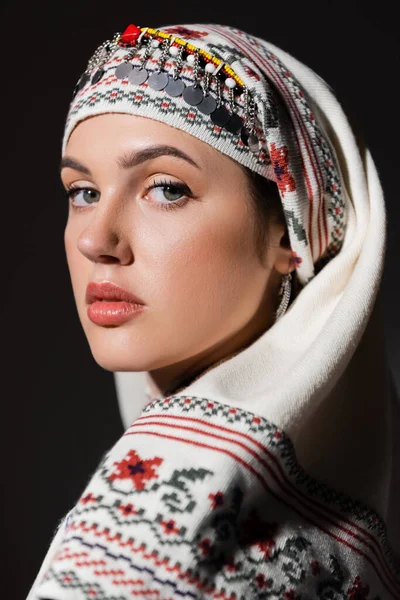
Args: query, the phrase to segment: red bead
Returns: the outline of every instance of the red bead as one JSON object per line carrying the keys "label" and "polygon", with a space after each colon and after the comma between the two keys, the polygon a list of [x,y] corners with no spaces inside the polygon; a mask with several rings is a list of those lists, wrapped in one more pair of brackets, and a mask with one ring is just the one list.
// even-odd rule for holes
{"label": "red bead", "polygon": [[141,29],[133,24],[130,24],[121,36],[121,40],[125,43],[133,45],[136,41],[141,33]]}

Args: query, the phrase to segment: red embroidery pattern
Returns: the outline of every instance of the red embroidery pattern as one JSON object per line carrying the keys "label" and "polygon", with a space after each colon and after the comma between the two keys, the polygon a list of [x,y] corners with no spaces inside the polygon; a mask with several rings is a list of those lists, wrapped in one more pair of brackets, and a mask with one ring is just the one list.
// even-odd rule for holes
{"label": "red embroidery pattern", "polygon": [[[194,397],[178,396],[152,402],[105,456],[71,514],[71,520],[56,554],[38,589],[39,597],[70,597],[109,600],[148,597],[177,599],[182,597],[227,600],[235,598],[278,598],[286,600],[341,598],[349,600],[396,599],[400,588],[399,567],[385,546],[380,544],[378,533],[384,535],[383,524],[372,511],[311,478],[298,467],[289,439],[284,432],[260,416],[213,401]],[[155,443],[159,455],[154,457]]]}
{"label": "red embroidery pattern", "polygon": [[200,39],[208,36],[208,32],[203,31],[193,30],[183,26],[175,26],[177,27],[165,28],[163,30],[164,32],[176,35],[183,38],[194,39]]}
{"label": "red embroidery pattern", "polygon": [[128,516],[138,514],[138,510],[137,512],[134,507],[130,502],[129,504],[123,505],[122,504],[118,506],[118,508],[122,513],[123,515]]}
{"label": "red embroidery pattern", "polygon": [[277,184],[282,196],[288,191],[290,192],[296,190],[295,180],[289,172],[288,169],[288,148],[284,146],[282,147],[276,147],[275,143],[271,143],[270,154],[272,162],[277,179]]}
{"label": "red embroidery pattern", "polygon": [[175,520],[171,519],[167,521],[161,521],[160,525],[163,527],[164,533],[168,534],[168,535],[172,533],[173,534],[179,533],[180,529],[175,526],[176,524]]}
{"label": "red embroidery pattern", "polygon": [[215,494],[209,494],[208,498],[211,500],[212,504],[212,508],[215,509],[223,504],[224,500],[223,499],[223,493],[220,491]]}
{"label": "red embroidery pattern", "polygon": [[366,600],[368,596],[369,592],[369,586],[367,585],[363,586],[360,576],[356,576],[353,583],[352,587],[347,590],[349,600]]}
{"label": "red embroidery pattern", "polygon": [[113,462],[116,467],[115,471],[108,476],[109,481],[113,481],[117,479],[130,479],[137,490],[144,490],[147,481],[159,477],[153,465],[159,466],[163,461],[161,458],[157,457],[150,459],[143,460],[134,450],[130,450],[124,459],[118,462]]}
{"label": "red embroidery pattern", "polygon": [[260,81],[260,76],[256,73],[247,65],[245,65],[244,68],[245,71],[249,76],[257,81]]}

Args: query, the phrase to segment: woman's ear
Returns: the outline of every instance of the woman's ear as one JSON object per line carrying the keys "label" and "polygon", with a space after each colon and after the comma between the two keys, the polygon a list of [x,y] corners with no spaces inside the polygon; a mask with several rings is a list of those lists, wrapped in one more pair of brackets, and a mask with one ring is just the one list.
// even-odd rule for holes
{"label": "woman's ear", "polygon": [[290,244],[290,241],[287,224],[274,224],[276,244],[274,248],[275,254],[274,266],[277,271],[283,275],[293,271],[295,268],[295,262]]}
{"label": "woman's ear", "polygon": [[290,247],[290,240],[288,230],[286,225],[285,227],[285,231],[282,237],[281,238],[281,245],[285,247]]}

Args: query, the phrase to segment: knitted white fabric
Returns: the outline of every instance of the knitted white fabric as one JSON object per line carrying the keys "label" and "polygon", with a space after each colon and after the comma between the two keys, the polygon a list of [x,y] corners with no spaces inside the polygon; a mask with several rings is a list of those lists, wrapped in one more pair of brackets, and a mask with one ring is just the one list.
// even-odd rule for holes
{"label": "knitted white fabric", "polygon": [[[340,162],[347,222],[340,251],[309,281],[281,319],[249,347],[207,371],[173,397],[159,394],[147,373],[115,373],[115,379],[126,434],[106,453],[75,506],[62,522],[27,600],[123,599],[135,597],[188,598],[371,599],[400,599],[400,490],[396,479],[400,470],[398,401],[385,360],[380,309],[377,298],[382,276],[386,244],[386,219],[384,198],[374,162],[368,149],[362,157],[347,118],[329,86],[309,68],[273,44],[263,43],[284,64],[303,89]],[[244,34],[230,29],[229,43],[241,45]],[[189,26],[201,30],[215,26]]]}
{"label": "knitted white fabric", "polygon": [[[298,278],[302,286],[306,285],[323,266],[341,250],[346,224],[346,191],[334,148],[325,129],[326,124],[312,96],[312,90],[307,91],[285,62],[280,60],[270,43],[232,28],[214,25],[189,25],[163,28],[163,32],[173,36],[185,34],[185,39],[198,48],[229,64],[251,94],[256,108],[255,126],[259,141],[259,152],[253,153],[245,146],[240,136],[214,124],[208,115],[187,104],[182,96],[172,98],[164,91],[155,91],[145,82],[140,85],[130,85],[128,77],[119,80],[115,71],[126,59],[129,50],[119,47],[105,63],[103,77],[94,83],[89,79],[72,100],[66,124],[63,142],[63,153],[71,132],[80,121],[97,114],[113,112],[133,114],[159,120],[193,135],[258,173],[276,181],[283,205]],[[162,49],[154,49],[145,63],[148,73],[157,72]],[[180,76],[187,86],[194,84],[194,68],[186,62]],[[243,117],[245,100],[242,95],[235,98],[236,113]],[[177,62],[170,58],[164,65],[165,73],[173,74]],[[139,52],[129,61],[137,67],[142,63],[143,52]],[[229,106],[229,94],[226,86],[223,97],[224,102]]]}

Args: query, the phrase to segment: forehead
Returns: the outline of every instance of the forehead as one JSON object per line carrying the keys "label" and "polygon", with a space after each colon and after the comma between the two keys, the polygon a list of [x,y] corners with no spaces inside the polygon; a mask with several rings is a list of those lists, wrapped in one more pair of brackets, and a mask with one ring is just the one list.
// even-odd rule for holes
{"label": "forehead", "polygon": [[240,168],[237,163],[208,144],[181,130],[153,119],[128,114],[108,113],[87,118],[76,126],[70,136],[66,148],[66,154],[88,154],[93,157],[97,155],[110,157],[127,151],[138,150],[156,144],[174,146],[191,156],[204,168],[209,168],[217,164],[220,167]]}

